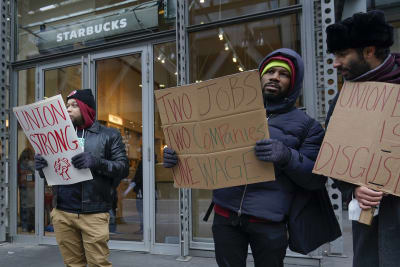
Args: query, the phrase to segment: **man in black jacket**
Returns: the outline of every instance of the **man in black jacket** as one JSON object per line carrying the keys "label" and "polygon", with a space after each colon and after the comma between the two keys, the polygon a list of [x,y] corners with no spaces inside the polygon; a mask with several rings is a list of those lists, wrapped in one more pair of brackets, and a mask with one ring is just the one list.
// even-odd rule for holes
{"label": "man in black jacket", "polygon": [[[335,57],[334,66],[342,75],[345,80],[355,82],[374,81],[400,84],[400,54],[390,54],[390,47],[393,43],[393,27],[386,22],[383,12],[374,10],[367,13],[358,13],[349,18],[331,25],[326,29],[328,52],[333,53]],[[379,214],[374,217],[371,227],[354,221],[352,225],[353,235],[353,248],[354,252],[353,267],[394,267],[400,265],[400,198],[392,195],[384,196],[383,192],[377,192],[366,187],[337,181],[339,187],[345,200],[350,200],[353,195],[358,201],[361,209],[366,209],[379,205]],[[326,121],[327,126],[337,101],[339,94],[337,94],[330,107]]]}
{"label": "man in black jacket", "polygon": [[[117,130],[100,125],[95,119],[95,101],[90,89],[85,89],[72,92],[67,98],[67,111],[76,130],[80,144],[84,147],[84,152],[72,157],[72,165],[78,169],[90,168],[94,179],[69,185],[53,186],[56,205],[51,213],[51,217],[55,232],[57,241],[66,266],[113,266],[108,259],[109,251],[107,243],[109,239],[109,212],[112,208],[112,192],[119,181],[127,176],[129,171],[129,165],[121,135]],[[43,168],[47,167],[47,161],[40,155],[35,155],[35,167],[43,177]]]}

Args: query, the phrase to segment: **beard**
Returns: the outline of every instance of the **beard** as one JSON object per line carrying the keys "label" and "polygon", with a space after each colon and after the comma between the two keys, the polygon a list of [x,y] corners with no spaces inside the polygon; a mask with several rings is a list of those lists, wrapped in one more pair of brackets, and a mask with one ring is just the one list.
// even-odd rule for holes
{"label": "beard", "polygon": [[81,117],[77,118],[73,117],[71,117],[71,121],[74,127],[81,126],[84,124],[83,118]]}
{"label": "beard", "polygon": [[269,93],[263,93],[264,101],[264,102],[273,103],[277,103],[283,101],[285,97],[283,95],[279,94],[278,95]]}
{"label": "beard", "polygon": [[[365,73],[371,70],[371,69],[370,65],[366,62],[363,56],[361,56],[363,55],[359,56],[358,60],[354,60],[349,62],[348,66],[344,67],[339,67],[337,68],[338,70],[342,75],[345,80],[351,81]],[[345,74],[342,74],[344,70]]]}
{"label": "beard", "polygon": [[[263,93],[264,103],[268,103],[266,102],[272,103],[270,102],[275,103],[280,102],[286,97],[286,93],[282,92],[282,88],[278,85],[275,83],[267,83],[269,84],[265,84],[262,91]],[[278,90],[279,91],[275,93],[267,91],[266,88],[267,86],[273,84],[276,86]]]}

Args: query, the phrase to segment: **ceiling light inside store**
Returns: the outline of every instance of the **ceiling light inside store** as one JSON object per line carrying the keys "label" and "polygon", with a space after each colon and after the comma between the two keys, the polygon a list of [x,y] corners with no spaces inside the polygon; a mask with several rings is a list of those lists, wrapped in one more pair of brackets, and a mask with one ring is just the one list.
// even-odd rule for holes
{"label": "ceiling light inside store", "polygon": [[108,116],[109,122],[115,123],[113,124],[123,125],[123,121],[121,117],[115,115],[109,114]]}
{"label": "ceiling light inside store", "polygon": [[177,77],[178,73],[177,72],[174,73]]}
{"label": "ceiling light inside store", "polygon": [[165,59],[162,59],[161,62],[163,65],[165,63]]}
{"label": "ceiling light inside store", "polygon": [[139,87],[142,88],[142,84],[139,84]]}
{"label": "ceiling light inside store", "polygon": [[225,43],[225,51],[228,51],[229,49],[229,47],[227,43]]}
{"label": "ceiling light inside store", "polygon": [[221,28],[219,31],[218,37],[220,38],[218,39],[222,41],[224,39],[223,36],[223,32]]}
{"label": "ceiling light inside store", "polygon": [[165,85],[164,84],[160,84],[159,87],[161,88],[165,88]]}
{"label": "ceiling light inside store", "polygon": [[205,1],[204,0],[200,0],[200,3],[204,3]]}
{"label": "ceiling light inside store", "polygon": [[240,67],[238,68],[240,72],[243,72],[244,70],[242,66],[238,66]]}
{"label": "ceiling light inside store", "polygon": [[53,4],[51,5],[45,6],[41,8],[38,9],[43,12],[44,11],[45,11],[56,8],[58,5],[57,4]]}
{"label": "ceiling light inside store", "polygon": [[236,56],[233,56],[232,60],[235,64],[237,61],[237,60]]}
{"label": "ceiling light inside store", "polygon": [[31,15],[35,14],[35,12],[31,10],[32,11],[28,11],[27,14]]}

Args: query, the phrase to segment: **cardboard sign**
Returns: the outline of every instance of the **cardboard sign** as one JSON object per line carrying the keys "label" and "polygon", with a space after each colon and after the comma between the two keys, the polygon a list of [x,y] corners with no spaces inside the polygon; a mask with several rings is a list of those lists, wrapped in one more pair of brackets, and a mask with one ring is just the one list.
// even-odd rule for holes
{"label": "cardboard sign", "polygon": [[400,196],[400,85],[374,82],[354,83],[346,82],[342,89],[332,116],[313,171],[314,173],[321,174],[358,185],[362,185],[372,189]]}
{"label": "cardboard sign", "polygon": [[79,144],[77,135],[75,131],[61,95],[58,95],[29,105],[14,107],[13,111],[26,136],[35,150],[35,154],[40,154],[47,160],[48,166],[43,169],[48,184],[53,185],[72,184],[87,180],[93,179],[90,169],[77,169],[72,166],[71,159],[73,156],[83,152],[83,148]]}
{"label": "cardboard sign", "polygon": [[179,163],[172,169],[175,187],[207,189],[213,189],[267,181],[275,180],[273,164],[259,161],[255,156],[254,147],[256,141],[269,137],[265,108],[264,109],[259,73],[256,71],[248,71],[202,82],[168,89],[156,91],[155,95],[162,123],[163,132],[168,146],[176,151],[179,156]]}

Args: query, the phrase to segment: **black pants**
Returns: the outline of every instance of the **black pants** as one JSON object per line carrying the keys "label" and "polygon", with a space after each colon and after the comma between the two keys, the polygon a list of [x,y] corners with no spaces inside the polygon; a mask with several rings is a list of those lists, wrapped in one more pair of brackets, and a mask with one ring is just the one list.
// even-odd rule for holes
{"label": "black pants", "polygon": [[286,223],[271,223],[249,222],[249,218],[245,215],[238,217],[233,214],[228,218],[215,214],[212,229],[215,246],[216,260],[219,267],[242,267],[246,266],[246,262],[248,251],[248,245],[250,244],[255,264],[255,267],[283,267],[283,260],[285,256],[288,243],[287,238]]}

